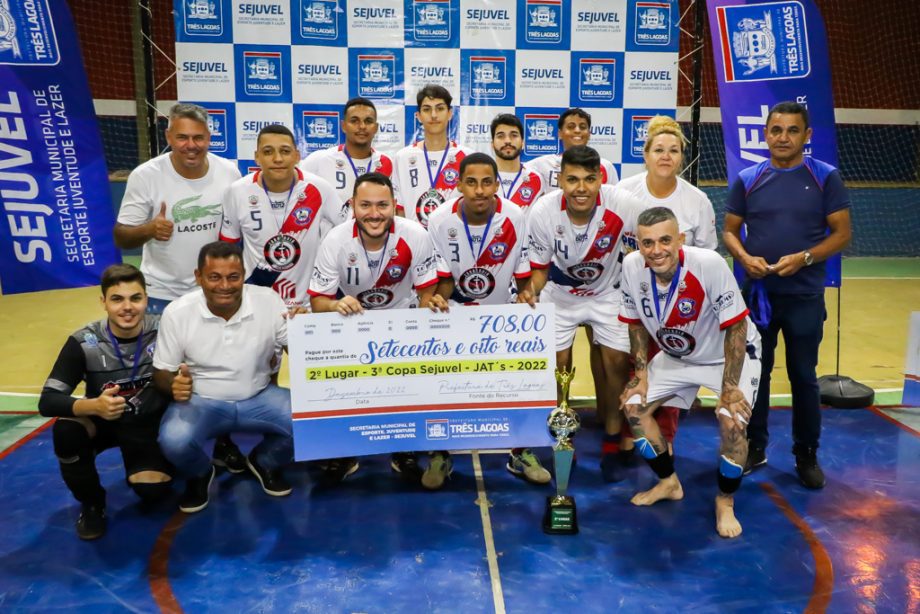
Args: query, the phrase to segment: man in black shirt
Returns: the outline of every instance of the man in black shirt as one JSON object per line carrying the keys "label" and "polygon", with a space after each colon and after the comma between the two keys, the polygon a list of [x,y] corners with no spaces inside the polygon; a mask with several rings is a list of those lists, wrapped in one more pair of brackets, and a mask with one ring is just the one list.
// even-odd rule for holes
{"label": "man in black shirt", "polygon": [[[112,447],[120,447],[129,485],[143,501],[156,501],[170,492],[172,468],[159,449],[157,442],[160,420],[168,402],[152,385],[152,357],[156,342],[159,316],[145,315],[147,296],[144,275],[136,268],[126,263],[107,267],[101,278],[101,303],[108,317],[83,327],[68,338],[44,385],[39,402],[39,411],[44,416],[57,418],[53,428],[53,442],[64,482],[83,507],[76,525],[78,537],[86,540],[100,538],[106,529],[105,496],[95,465],[95,454]],[[71,394],[82,380],[87,385],[84,398],[75,398]]]}

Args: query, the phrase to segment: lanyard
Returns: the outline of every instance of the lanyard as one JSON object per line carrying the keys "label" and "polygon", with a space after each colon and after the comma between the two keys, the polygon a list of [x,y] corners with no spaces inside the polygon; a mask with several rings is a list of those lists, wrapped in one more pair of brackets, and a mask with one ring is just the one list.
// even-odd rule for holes
{"label": "lanyard", "polygon": [[513,194],[514,187],[521,175],[523,171],[523,164],[517,174],[511,182],[506,193],[502,187],[506,199],[510,200]]}
{"label": "lanyard", "polygon": [[[352,158],[348,152],[346,147],[343,147],[343,151],[353,171],[354,176],[357,180],[358,172],[356,166],[354,163]],[[373,164],[373,151],[372,149],[366,172],[370,172],[370,169]]]}
{"label": "lanyard", "polygon": [[460,210],[462,219],[469,244],[471,252],[475,254],[475,260],[477,264],[484,247],[492,221],[494,214],[490,216],[485,226],[484,232],[481,239],[478,252],[475,251],[473,238],[470,231],[462,201],[461,203]]}
{"label": "lanyard", "polygon": [[441,174],[450,148],[450,143],[447,144],[437,171],[436,175],[432,176],[431,171],[431,166],[427,150],[427,145],[423,143],[423,150],[426,161],[426,167],[430,181],[431,188],[434,189],[437,181]]}
{"label": "lanyard", "polygon": [[663,311],[660,309],[657,289],[658,287],[654,271],[650,269],[651,285],[655,292],[655,298],[654,302],[656,315],[659,325],[663,323],[664,317],[666,317],[669,311],[668,307],[672,299],[679,284],[681,269],[680,263],[678,263],[677,268],[670,284],[666,298]]}
{"label": "lanyard", "polygon": [[379,272],[383,261],[386,256],[390,232],[388,229],[384,245],[382,250],[376,267],[371,268],[370,258],[363,239],[362,231],[359,228],[358,236],[362,246],[367,264],[368,270],[372,272],[373,281],[375,285],[379,277]]}
{"label": "lanyard", "polygon": [[[297,176],[295,174],[290,187],[289,193],[286,200],[281,223],[279,224],[273,212],[272,218],[275,219],[279,235],[281,232],[281,228],[288,215],[288,208],[290,204],[290,199],[297,182]],[[263,189],[269,202],[269,208],[271,209],[272,202],[271,197],[264,181],[264,176],[260,178]]]}
{"label": "lanyard", "polygon": [[[130,379],[133,382],[136,378],[140,365],[140,358],[145,347],[143,335],[144,333],[143,326],[136,340],[136,348],[134,356]],[[112,344],[118,359],[124,369],[128,368],[125,362],[123,354],[121,350],[120,345],[113,333],[107,321],[106,327],[109,338]]]}

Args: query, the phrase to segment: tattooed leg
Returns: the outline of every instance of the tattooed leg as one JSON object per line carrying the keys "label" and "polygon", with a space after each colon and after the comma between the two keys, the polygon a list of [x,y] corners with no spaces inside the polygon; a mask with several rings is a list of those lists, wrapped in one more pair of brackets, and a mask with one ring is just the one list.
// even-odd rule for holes
{"label": "tattooed leg", "polygon": [[653,414],[666,400],[662,399],[646,405],[626,405],[626,412],[630,425],[636,437],[636,445],[642,455],[659,478],[658,483],[649,490],[638,493],[630,500],[635,506],[648,506],[665,499],[678,500],[683,498],[683,490],[673,466],[673,458],[670,454],[667,441],[661,433]]}

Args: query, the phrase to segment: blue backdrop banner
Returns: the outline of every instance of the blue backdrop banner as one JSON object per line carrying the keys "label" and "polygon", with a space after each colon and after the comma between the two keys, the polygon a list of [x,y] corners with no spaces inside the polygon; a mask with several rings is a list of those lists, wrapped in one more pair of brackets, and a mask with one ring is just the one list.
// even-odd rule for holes
{"label": "blue backdrop banner", "polygon": [[[763,133],[768,111],[775,103],[790,100],[806,104],[814,134],[805,149],[805,154],[838,166],[834,113],[826,30],[820,13],[812,0],[791,0],[771,2],[736,0],[707,0],[719,93],[729,186],[741,170],[770,157]],[[841,259],[837,256],[827,261],[827,285],[839,287],[841,278]]]}
{"label": "blue backdrop banner", "polygon": [[257,133],[265,124],[284,123],[296,134],[302,155],[337,144],[341,138],[340,114],[348,98],[360,95],[374,100],[380,122],[374,148],[390,155],[422,135],[415,118],[417,91],[427,83],[445,86],[452,94],[454,113],[449,135],[470,149],[491,153],[490,122],[497,113],[515,113],[523,120],[527,139],[523,159],[561,151],[556,125],[561,111],[570,106],[582,107],[592,115],[591,144],[625,177],[644,170],[641,150],[650,113],[675,114],[678,77],[679,9],[677,0],[246,0],[174,0],[178,99],[202,104],[212,115],[220,141],[219,155],[237,160],[244,175],[252,167]]}
{"label": "blue backdrop banner", "polygon": [[73,22],[65,0],[32,0],[28,2],[0,2],[0,204],[4,210],[0,224],[0,283],[4,294],[9,294],[97,284],[103,268],[121,259],[112,239],[113,217],[108,178],[101,139]]}

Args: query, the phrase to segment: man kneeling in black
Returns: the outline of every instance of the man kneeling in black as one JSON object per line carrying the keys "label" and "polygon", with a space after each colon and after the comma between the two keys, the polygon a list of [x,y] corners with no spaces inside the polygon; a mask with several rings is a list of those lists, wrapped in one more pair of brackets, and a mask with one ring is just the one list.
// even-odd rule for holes
{"label": "man kneeling in black", "polygon": [[[159,449],[157,439],[160,421],[168,402],[152,385],[152,357],[156,342],[159,316],[145,315],[147,296],[144,275],[136,268],[126,263],[107,267],[101,278],[101,303],[108,317],[83,327],[68,338],[42,390],[38,411],[44,416],[58,418],[53,427],[53,442],[64,482],[83,507],[75,528],[79,537],[88,540],[101,537],[106,530],[105,495],[95,465],[95,455],[108,448],[119,447],[123,458],[128,484],[143,501],[155,501],[170,493],[172,468]],[[87,384],[85,397],[77,399],[70,395],[82,380]]]}

